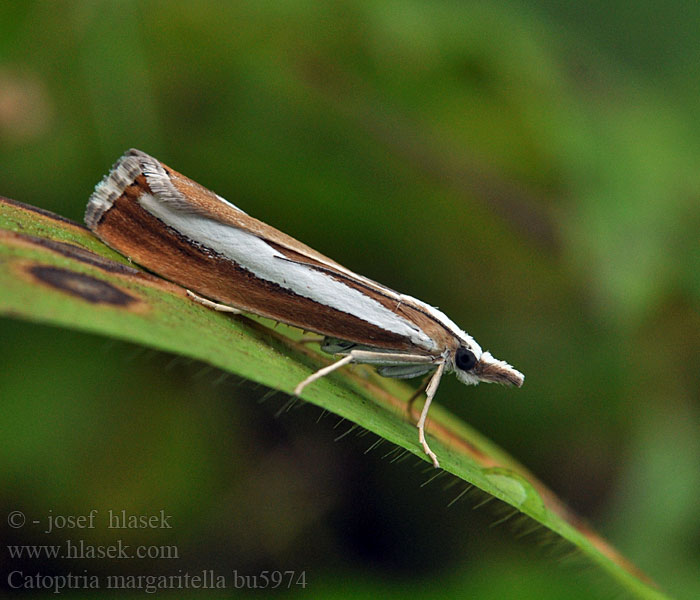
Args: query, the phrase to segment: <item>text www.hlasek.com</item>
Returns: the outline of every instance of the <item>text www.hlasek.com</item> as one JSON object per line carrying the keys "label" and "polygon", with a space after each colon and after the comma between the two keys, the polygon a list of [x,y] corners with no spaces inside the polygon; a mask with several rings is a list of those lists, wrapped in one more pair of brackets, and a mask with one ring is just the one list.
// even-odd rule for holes
{"label": "text www.hlasek.com", "polygon": [[56,545],[8,545],[7,548],[10,559],[17,559],[23,558],[32,559],[151,559],[176,559],[180,558],[177,545],[145,545],[131,546],[117,539],[115,544],[105,545],[86,544],[84,540],[74,540],[68,539],[64,544]]}

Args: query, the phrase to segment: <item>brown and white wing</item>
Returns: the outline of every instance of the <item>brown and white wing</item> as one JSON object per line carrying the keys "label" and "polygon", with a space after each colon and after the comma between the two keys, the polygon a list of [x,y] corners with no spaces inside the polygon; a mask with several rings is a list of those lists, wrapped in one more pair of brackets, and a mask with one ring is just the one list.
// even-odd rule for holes
{"label": "brown and white wing", "polygon": [[311,331],[373,347],[415,353],[434,354],[445,347],[445,341],[452,338],[442,322],[430,313],[442,314],[430,307],[356,274],[291,237],[255,219],[214,193],[139,150],[129,150],[95,189],[86,210],[86,223],[103,241],[135,262],[199,294],[237,308]]}

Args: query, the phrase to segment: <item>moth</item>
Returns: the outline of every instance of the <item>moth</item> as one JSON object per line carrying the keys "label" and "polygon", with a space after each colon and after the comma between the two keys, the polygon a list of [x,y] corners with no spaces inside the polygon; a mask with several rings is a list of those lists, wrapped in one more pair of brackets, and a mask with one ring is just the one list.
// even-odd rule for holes
{"label": "moth", "polygon": [[353,272],[288,235],[252,217],[228,201],[143,152],[133,148],[125,153],[96,187],[89,200],[84,218],[88,227],[109,246],[144,267],[186,288],[193,299],[219,311],[251,313],[322,335],[321,350],[342,358],[307,377],[297,385],[294,393],[299,396],[307,385],[352,362],[375,366],[382,377],[411,378],[430,374],[425,387],[426,398],[417,423],[419,443],[436,468],[439,461],[424,436],[427,414],[443,374],[453,371],[462,383],[493,382],[521,387],[525,376],[505,362],[496,359],[438,309]]}

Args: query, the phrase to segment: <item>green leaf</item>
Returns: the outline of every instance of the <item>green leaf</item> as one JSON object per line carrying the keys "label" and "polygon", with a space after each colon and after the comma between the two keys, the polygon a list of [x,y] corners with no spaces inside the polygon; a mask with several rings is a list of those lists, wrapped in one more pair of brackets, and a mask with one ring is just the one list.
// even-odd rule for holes
{"label": "green leaf", "polygon": [[[329,360],[300,341],[301,332],[284,326],[273,328],[264,319],[221,314],[189,301],[184,289],[137,268],[97,240],[86,228],[42,210],[0,198],[0,314],[88,331],[193,358],[289,394],[300,380]],[[650,581],[574,515],[557,497],[514,459],[440,406],[432,407],[427,434],[444,470],[515,508],[512,514],[522,512],[574,545],[580,553],[598,565],[631,594],[641,598],[666,598]],[[427,461],[418,443],[417,430],[406,409],[411,390],[400,382],[379,377],[370,369],[358,366],[319,380],[305,390],[304,399],[349,420]]]}

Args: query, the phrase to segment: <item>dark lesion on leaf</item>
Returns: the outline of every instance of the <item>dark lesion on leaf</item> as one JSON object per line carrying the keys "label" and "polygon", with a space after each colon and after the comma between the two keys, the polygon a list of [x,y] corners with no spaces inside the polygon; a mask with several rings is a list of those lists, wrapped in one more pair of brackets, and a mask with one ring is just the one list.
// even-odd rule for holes
{"label": "dark lesion on leaf", "polygon": [[129,275],[140,275],[142,271],[103,257],[99,255],[69,243],[31,236],[24,236],[34,244],[51,250],[64,256],[101,269],[107,272]]}
{"label": "dark lesion on leaf", "polygon": [[139,302],[137,298],[128,294],[112,284],[95,278],[85,274],[72,271],[55,266],[35,264],[27,268],[27,272],[37,281],[42,284],[80,298],[91,303],[127,307],[134,303]]}
{"label": "dark lesion on leaf", "polygon": [[[140,274],[140,270],[104,257],[76,244],[54,239],[58,232],[47,232],[42,235],[32,235],[22,231],[24,227],[22,223],[18,223],[19,231],[15,231],[13,227],[6,229],[0,229],[0,235],[13,241],[29,244],[47,249],[67,257],[101,269],[107,272],[130,275]],[[0,210],[3,204],[28,212],[33,212],[56,221],[62,222],[84,230],[89,235],[89,231],[83,226],[45,210],[5,198],[0,195]]]}

